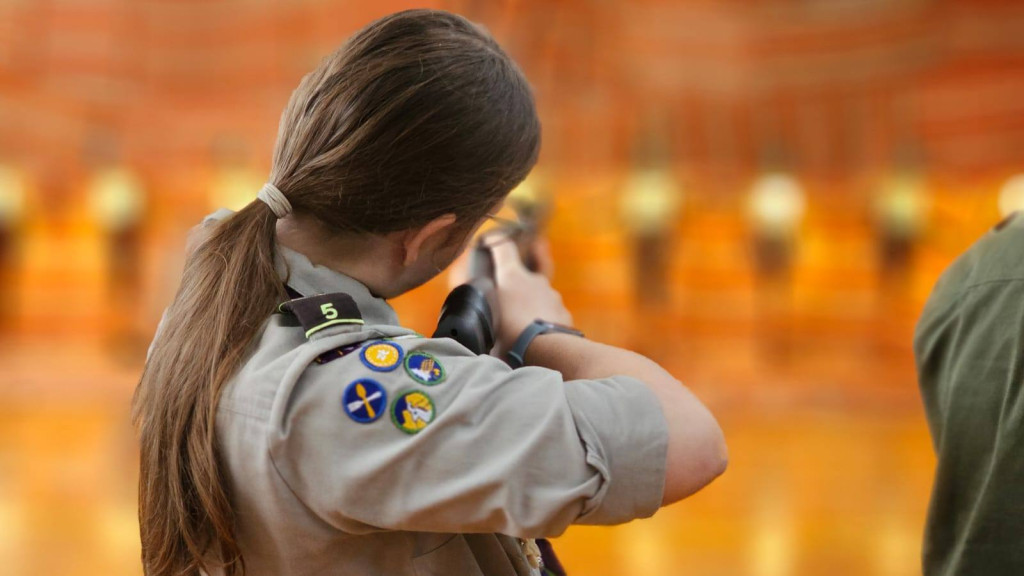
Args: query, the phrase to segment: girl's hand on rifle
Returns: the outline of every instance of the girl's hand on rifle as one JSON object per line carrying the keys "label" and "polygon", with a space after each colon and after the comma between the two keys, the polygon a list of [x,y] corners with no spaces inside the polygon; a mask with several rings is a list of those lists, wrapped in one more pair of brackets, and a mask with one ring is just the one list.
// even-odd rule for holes
{"label": "girl's hand on rifle", "polygon": [[[495,275],[496,296],[501,313],[496,332],[497,349],[508,350],[523,330],[536,319],[540,319],[570,326],[574,323],[571,314],[564,305],[562,297],[551,285],[548,276],[543,273],[529,271],[523,264],[515,243],[508,240],[498,240],[487,243],[493,256]],[[537,243],[541,252],[536,255],[542,271],[550,273],[552,269],[550,254],[545,243]]]}
{"label": "girl's hand on rifle", "polygon": [[[548,240],[543,236],[535,236],[530,246],[530,253],[537,265],[537,272],[543,275],[549,279],[553,278],[555,267]],[[470,259],[474,250],[470,249],[462,252],[448,269],[448,287],[449,291],[471,280],[470,269]]]}

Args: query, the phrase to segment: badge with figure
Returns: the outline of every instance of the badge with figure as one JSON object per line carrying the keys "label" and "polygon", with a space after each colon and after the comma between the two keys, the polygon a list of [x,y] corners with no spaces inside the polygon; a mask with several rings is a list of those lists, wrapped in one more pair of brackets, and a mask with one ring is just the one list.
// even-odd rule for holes
{"label": "badge with figure", "polygon": [[435,416],[435,406],[433,401],[425,392],[414,390],[399,395],[392,404],[390,411],[392,421],[398,429],[408,434],[416,434],[430,424]]}
{"label": "badge with figure", "polygon": [[343,394],[342,403],[346,414],[354,421],[365,424],[373,422],[381,418],[387,407],[387,394],[384,388],[376,381],[366,378],[361,378],[350,383]]}
{"label": "badge with figure", "polygon": [[380,372],[385,372],[394,370],[402,361],[404,354],[402,349],[397,343],[382,341],[376,341],[368,344],[363,348],[360,357],[363,363],[372,370]]}
{"label": "badge with figure", "polygon": [[404,364],[405,369],[411,378],[420,383],[429,386],[433,386],[442,382],[446,376],[445,370],[439,361],[433,355],[423,352],[409,352],[406,358]]}

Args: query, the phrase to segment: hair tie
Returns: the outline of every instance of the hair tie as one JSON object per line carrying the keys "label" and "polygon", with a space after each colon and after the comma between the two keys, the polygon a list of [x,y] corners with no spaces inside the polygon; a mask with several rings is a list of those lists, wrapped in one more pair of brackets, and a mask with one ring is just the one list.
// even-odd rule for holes
{"label": "hair tie", "polygon": [[269,206],[273,213],[278,219],[283,218],[292,212],[292,206],[285,196],[274,184],[267,182],[263,186],[256,197]]}

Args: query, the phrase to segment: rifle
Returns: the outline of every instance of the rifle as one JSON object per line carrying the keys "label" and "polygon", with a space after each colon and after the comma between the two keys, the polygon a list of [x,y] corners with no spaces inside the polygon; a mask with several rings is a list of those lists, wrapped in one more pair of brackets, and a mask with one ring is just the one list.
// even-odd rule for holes
{"label": "rifle", "polygon": [[443,303],[438,324],[432,337],[437,338],[447,337],[455,340],[476,354],[486,354],[494,347],[495,341],[494,335],[500,313],[495,296],[494,265],[488,242],[496,236],[516,242],[522,262],[530,271],[538,271],[539,266],[534,249],[534,245],[548,218],[549,206],[529,195],[517,196],[514,191],[509,197],[508,202],[516,214],[515,220],[491,216],[499,224],[477,238],[469,255],[469,268],[470,280],[452,290]]}

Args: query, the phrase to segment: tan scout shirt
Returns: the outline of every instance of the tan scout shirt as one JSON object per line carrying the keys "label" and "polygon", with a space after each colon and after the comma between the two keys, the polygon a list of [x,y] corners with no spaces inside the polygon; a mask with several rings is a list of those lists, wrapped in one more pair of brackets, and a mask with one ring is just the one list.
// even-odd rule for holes
{"label": "tan scout shirt", "polygon": [[[622,376],[590,381],[563,381],[559,372],[535,366],[513,370],[495,357],[474,355],[451,339],[428,339],[400,326],[394,310],[355,279],[310,263],[302,254],[281,247],[277,267],[289,286],[304,296],[344,292],[353,298],[365,324],[333,324],[307,336],[293,316],[275,313],[267,322],[254,353],[224,390],[217,415],[217,434],[237,516],[237,531],[249,576],[273,575],[506,576],[533,574],[519,539],[558,536],[571,524],[614,524],[652,515],[662,499],[667,443],[666,422],[657,400],[641,381]],[[352,344],[362,344],[343,356],[336,350]]]}

